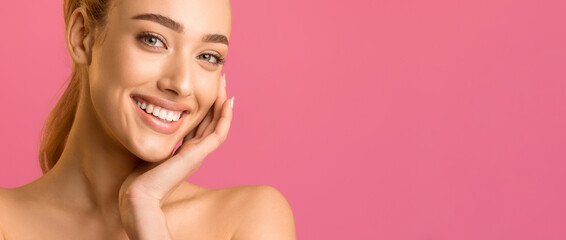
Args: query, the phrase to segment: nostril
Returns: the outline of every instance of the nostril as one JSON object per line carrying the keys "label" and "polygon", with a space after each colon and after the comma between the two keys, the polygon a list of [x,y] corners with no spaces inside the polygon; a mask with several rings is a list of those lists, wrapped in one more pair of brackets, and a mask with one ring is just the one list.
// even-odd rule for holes
{"label": "nostril", "polygon": [[176,95],[178,95],[180,94],[175,91],[171,89],[165,89],[168,91]]}

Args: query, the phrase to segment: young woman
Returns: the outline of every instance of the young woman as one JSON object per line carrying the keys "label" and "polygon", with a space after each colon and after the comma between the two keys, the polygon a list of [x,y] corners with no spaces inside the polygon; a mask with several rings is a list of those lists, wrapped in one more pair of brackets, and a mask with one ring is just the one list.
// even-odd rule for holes
{"label": "young woman", "polygon": [[[267,186],[242,186],[225,189],[208,189],[183,181],[196,170],[204,158],[226,140],[232,117],[234,98],[227,99],[225,74],[221,76],[222,65],[227,54],[231,29],[231,8],[228,0],[64,0],[67,47],[73,62],[73,69],[68,87],[46,121],[40,149],[40,161],[45,174],[35,181],[19,188],[0,190],[0,239],[221,239],[295,239],[293,214],[285,198],[274,188]],[[182,139],[184,143],[173,153],[175,145]]]}

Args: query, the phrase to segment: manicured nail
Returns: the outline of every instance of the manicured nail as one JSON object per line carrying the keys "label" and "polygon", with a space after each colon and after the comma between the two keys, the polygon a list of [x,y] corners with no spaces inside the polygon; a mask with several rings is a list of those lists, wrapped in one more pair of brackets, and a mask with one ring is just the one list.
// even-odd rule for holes
{"label": "manicured nail", "polygon": [[231,107],[232,108],[233,108],[234,100],[235,96],[233,96],[231,100],[231,105],[230,103]]}

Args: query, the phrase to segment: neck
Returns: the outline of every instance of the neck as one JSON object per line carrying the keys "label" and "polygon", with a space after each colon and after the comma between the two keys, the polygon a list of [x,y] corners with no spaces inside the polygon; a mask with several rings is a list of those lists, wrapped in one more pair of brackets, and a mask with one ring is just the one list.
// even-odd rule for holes
{"label": "neck", "polygon": [[138,164],[142,161],[126,149],[114,138],[108,135],[98,120],[91,105],[84,103],[90,101],[80,101],[74,123],[69,134],[63,153],[55,166],[42,178],[44,190],[54,194],[53,198],[67,206],[75,208],[81,211],[98,213],[107,221],[119,221],[118,197],[120,188],[123,182]]}

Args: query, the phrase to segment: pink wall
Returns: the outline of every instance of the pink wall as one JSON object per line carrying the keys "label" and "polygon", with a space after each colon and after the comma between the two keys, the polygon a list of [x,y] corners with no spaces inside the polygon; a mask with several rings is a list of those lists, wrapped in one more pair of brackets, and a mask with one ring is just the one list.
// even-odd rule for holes
{"label": "pink wall", "polygon": [[[267,184],[276,187],[286,196],[295,212],[298,239],[566,239],[566,32],[566,1],[477,0],[461,1],[380,1],[370,0],[348,1],[253,0],[233,1],[234,23],[227,66],[228,94],[236,96],[234,119],[228,142],[207,159],[201,169],[188,180],[209,187],[225,187],[244,184]],[[16,187],[41,176],[36,156],[39,131],[53,96],[71,70],[64,43],[61,1],[6,1],[0,8],[0,101],[2,105],[0,187]]]}

